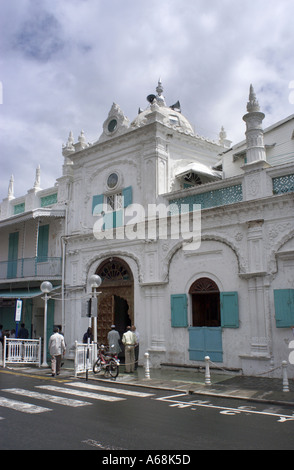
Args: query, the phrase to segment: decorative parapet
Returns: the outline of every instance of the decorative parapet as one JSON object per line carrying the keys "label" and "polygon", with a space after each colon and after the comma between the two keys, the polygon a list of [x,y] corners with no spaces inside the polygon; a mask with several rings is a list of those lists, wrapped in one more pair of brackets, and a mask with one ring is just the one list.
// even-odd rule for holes
{"label": "decorative parapet", "polygon": [[40,198],[41,206],[42,207],[46,207],[57,203],[58,202],[57,197],[57,193],[54,193]]}
{"label": "decorative parapet", "polygon": [[169,201],[170,205],[174,204],[179,207],[182,205],[189,205],[189,210],[192,211],[194,204],[200,204],[202,209],[207,209],[215,207],[227,205],[242,202],[243,200],[242,184],[237,184],[232,186],[226,187],[192,195],[180,197]]}
{"label": "decorative parapet", "polygon": [[25,203],[21,203],[19,204],[18,204],[14,206],[13,215],[17,215],[25,212]]}
{"label": "decorative parapet", "polygon": [[294,192],[294,174],[289,174],[291,175],[286,175],[278,177],[272,179],[273,187],[273,194],[275,195],[280,194],[284,194],[290,192]]}

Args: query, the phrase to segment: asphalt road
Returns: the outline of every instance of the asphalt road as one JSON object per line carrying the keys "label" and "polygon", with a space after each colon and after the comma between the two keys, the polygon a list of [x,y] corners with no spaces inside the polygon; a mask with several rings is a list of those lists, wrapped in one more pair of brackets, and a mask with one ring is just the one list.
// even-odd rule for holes
{"label": "asphalt road", "polygon": [[[99,450],[108,452],[99,454],[101,459],[106,455],[114,456],[119,455],[134,455],[133,451],[146,450],[145,457],[152,459],[155,452],[163,451],[166,459],[176,455],[177,450],[181,456],[186,455],[186,459],[193,458],[193,450],[289,450],[293,448],[294,420],[294,409],[231,399],[222,399],[155,390],[95,381],[73,380],[55,380],[50,377],[42,379],[11,374],[0,371],[0,450]],[[158,458],[158,462],[147,462],[153,464],[165,463]]]}

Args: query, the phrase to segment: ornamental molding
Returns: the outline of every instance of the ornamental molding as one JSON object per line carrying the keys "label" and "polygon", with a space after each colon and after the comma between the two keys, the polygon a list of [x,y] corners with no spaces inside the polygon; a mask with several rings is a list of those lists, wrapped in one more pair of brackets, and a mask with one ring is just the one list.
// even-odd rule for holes
{"label": "ornamental molding", "polygon": [[[128,264],[132,273],[134,279],[138,278],[137,277],[134,272],[134,266],[131,265],[135,263],[137,270],[139,282],[140,284],[142,281],[142,277],[143,267],[141,262],[137,256],[131,253],[122,251],[115,251],[113,252],[109,252],[94,256],[90,256],[85,259],[85,263],[83,268],[82,277],[82,281],[87,285],[89,277],[96,272],[99,268],[102,262],[106,261],[110,258],[121,258],[124,262]],[[130,260],[134,262],[130,264]]]}
{"label": "ornamental molding", "polygon": [[278,239],[274,245],[272,245],[271,250],[269,256],[269,273],[272,274],[277,274],[278,270],[278,262],[279,252],[286,243],[294,238],[294,228],[293,228],[286,234],[280,234],[280,236],[276,235]]}
{"label": "ornamental molding", "polygon": [[[201,242],[206,241],[214,241],[219,242],[225,245],[231,249],[235,256],[237,261],[238,268],[238,272],[241,274],[246,273],[247,268],[245,260],[241,257],[240,251],[234,243],[234,242],[228,240],[228,236],[224,237],[210,234],[206,234],[201,236]],[[183,241],[180,241],[172,248],[165,258],[161,260],[163,264],[162,269],[163,278],[165,282],[169,283],[169,277],[170,267],[174,257],[183,247]],[[192,256],[191,252],[188,252],[189,256]],[[199,254],[199,249],[195,253]],[[190,239],[193,241],[193,238]]]}

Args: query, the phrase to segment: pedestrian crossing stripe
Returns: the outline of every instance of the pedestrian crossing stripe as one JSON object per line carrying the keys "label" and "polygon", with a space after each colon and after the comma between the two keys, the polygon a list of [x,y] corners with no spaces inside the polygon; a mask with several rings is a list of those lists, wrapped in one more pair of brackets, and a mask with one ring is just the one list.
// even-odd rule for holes
{"label": "pedestrian crossing stripe", "polygon": [[25,413],[32,414],[38,414],[44,412],[52,411],[51,409],[34,405],[27,403],[5,398],[4,397],[0,397],[0,406],[8,408]]}
{"label": "pedestrian crossing stripe", "polygon": [[15,388],[10,389],[2,389],[3,392],[7,392],[18,395],[27,397],[32,398],[43,400],[57,404],[73,407],[78,407],[90,405],[92,404],[89,402],[78,400],[66,398],[48,394],[27,390]]}
{"label": "pedestrian crossing stripe", "polygon": [[80,390],[77,390],[50,385],[41,385],[43,386],[38,386],[35,388],[44,389],[50,391],[56,391],[60,393],[63,393],[71,395],[76,395],[82,397],[95,399],[105,401],[112,402],[116,402],[126,400],[126,398],[117,397],[98,394],[96,393],[88,392]]}
{"label": "pedestrian crossing stripe", "polygon": [[144,398],[147,397],[154,396],[154,394],[150,393],[138,392],[121,389],[102,386],[77,382],[70,382],[65,384],[66,386],[70,386],[83,388],[87,389],[92,390],[107,392],[129,396]]}

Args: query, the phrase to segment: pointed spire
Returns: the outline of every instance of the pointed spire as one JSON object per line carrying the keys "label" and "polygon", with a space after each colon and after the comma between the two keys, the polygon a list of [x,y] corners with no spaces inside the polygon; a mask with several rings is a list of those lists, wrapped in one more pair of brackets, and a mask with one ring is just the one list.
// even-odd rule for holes
{"label": "pointed spire", "polygon": [[227,135],[223,126],[222,125],[221,130],[219,134],[219,141],[222,145],[223,144],[225,139],[226,139]]}
{"label": "pointed spire", "polygon": [[256,95],[254,91],[253,85],[251,83],[250,88],[249,97],[249,101],[247,104],[247,111],[250,112],[258,112],[260,111],[260,107],[258,102],[256,98]]}
{"label": "pointed spire", "polygon": [[39,164],[36,170],[36,173],[34,185],[34,189],[36,190],[40,190],[40,166]]}
{"label": "pointed spire", "polygon": [[14,177],[15,176],[11,175],[8,189],[8,198],[9,200],[14,199]]}
{"label": "pointed spire", "polygon": [[257,162],[266,162],[266,153],[264,144],[264,140],[262,123],[265,116],[260,110],[260,107],[258,102],[252,85],[250,85],[249,101],[247,104],[247,109],[248,113],[243,116],[243,119],[246,123],[246,150],[247,162],[248,168],[253,168],[251,164],[254,163],[256,167]]}
{"label": "pointed spire", "polygon": [[83,145],[87,144],[86,143],[85,137],[84,130],[81,130],[80,137],[79,135],[78,141]]}
{"label": "pointed spire", "polygon": [[73,135],[72,131],[70,131],[68,139],[66,144],[65,145],[63,144],[62,152],[64,156],[66,156],[74,152],[75,152],[74,141]]}

